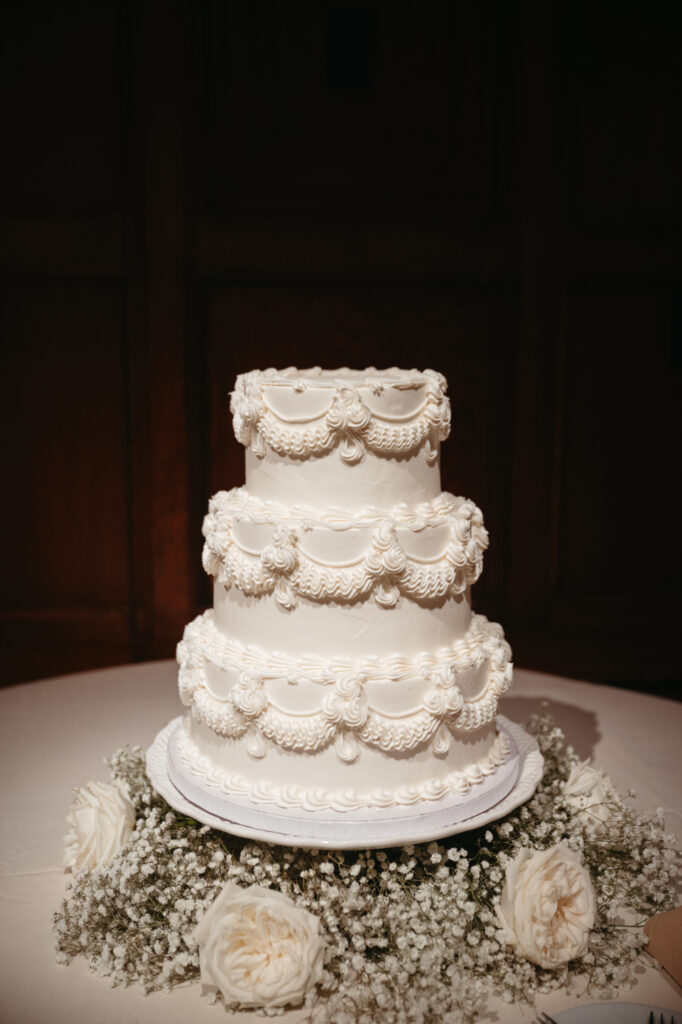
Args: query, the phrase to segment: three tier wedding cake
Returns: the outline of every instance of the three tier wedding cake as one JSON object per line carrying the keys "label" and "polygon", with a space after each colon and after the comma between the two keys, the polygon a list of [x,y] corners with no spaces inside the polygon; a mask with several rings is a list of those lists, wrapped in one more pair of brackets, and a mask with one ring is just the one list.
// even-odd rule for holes
{"label": "three tier wedding cake", "polygon": [[470,587],[479,577],[488,538],[479,509],[470,501],[440,491],[439,444],[449,435],[450,411],[444,376],[433,371],[290,369],[249,372],[238,377],[231,401],[235,435],[246,448],[246,486],[215,494],[204,522],[204,569],[214,577],[214,607],[189,624],[178,648],[180,696],[190,711],[168,742],[168,775],[174,787],[196,808],[244,833],[349,846],[349,833],[358,843],[441,833],[498,803],[513,787],[519,768],[513,733],[498,722],[497,699],[511,685],[512,665],[502,629],[471,610]]}

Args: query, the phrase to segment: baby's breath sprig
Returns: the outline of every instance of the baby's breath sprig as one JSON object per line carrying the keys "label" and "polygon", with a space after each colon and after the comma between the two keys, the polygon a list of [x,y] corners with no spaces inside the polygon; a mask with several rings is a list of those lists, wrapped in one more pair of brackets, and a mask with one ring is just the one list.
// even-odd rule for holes
{"label": "baby's breath sprig", "polygon": [[[629,985],[632,965],[646,945],[640,925],[646,917],[671,905],[679,865],[673,837],[666,834],[661,813],[647,819],[613,795],[603,827],[591,831],[565,797],[564,783],[579,760],[549,716],[541,714],[528,724],[546,760],[543,778],[531,800],[495,824],[439,842],[381,850],[317,852],[246,841],[212,829],[174,811],[149,785],[140,748],[118,750],[109,763],[113,777],[127,784],[136,817],[135,832],[125,848],[108,865],[75,875],[54,921],[58,957],[64,962],[83,954],[93,969],[117,984],[140,983],[147,993],[199,977],[199,956],[193,933],[198,920],[229,880],[243,887],[255,885],[280,891],[319,919],[326,943],[324,972],[315,998],[307,1000],[311,1021],[362,1024],[440,1021],[449,1013],[470,1022],[493,991],[510,1002],[533,1001],[539,993],[578,984],[596,996],[607,997]],[[544,851],[560,842],[580,853],[592,876],[599,912],[586,954],[556,970],[545,969],[519,956],[507,944],[496,913],[510,860],[524,847]]]}

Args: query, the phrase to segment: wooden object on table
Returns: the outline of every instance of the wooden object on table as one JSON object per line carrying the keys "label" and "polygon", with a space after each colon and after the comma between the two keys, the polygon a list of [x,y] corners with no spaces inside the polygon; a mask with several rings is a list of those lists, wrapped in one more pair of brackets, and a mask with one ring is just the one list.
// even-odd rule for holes
{"label": "wooden object on table", "polygon": [[649,937],[648,951],[678,983],[682,985],[682,906],[667,912],[655,915],[644,926],[644,932]]}

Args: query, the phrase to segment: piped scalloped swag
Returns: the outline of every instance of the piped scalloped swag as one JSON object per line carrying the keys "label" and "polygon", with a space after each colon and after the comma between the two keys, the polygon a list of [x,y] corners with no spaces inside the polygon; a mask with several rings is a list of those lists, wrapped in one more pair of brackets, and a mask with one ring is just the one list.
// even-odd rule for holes
{"label": "piped scalloped swag", "polygon": [[192,773],[203,778],[208,785],[231,796],[245,797],[258,804],[273,804],[284,809],[298,808],[315,813],[323,810],[348,811],[371,808],[404,807],[441,800],[451,794],[467,794],[475,786],[493,773],[508,757],[510,746],[506,732],[499,732],[485,758],[463,769],[410,786],[403,786],[390,791],[379,789],[360,791],[348,787],[330,792],[322,787],[305,788],[294,784],[281,785],[276,782],[253,782],[237,772],[231,772],[217,767],[197,749],[184,723],[178,734],[177,745],[179,757]]}
{"label": "piped scalloped swag", "polygon": [[[470,732],[495,720],[499,698],[509,687],[512,675],[511,652],[499,625],[475,614],[469,634],[448,648],[414,658],[321,659],[312,657],[296,658],[244,646],[226,639],[215,626],[211,609],[188,625],[178,649],[180,695],[183,703],[192,708],[193,715],[219,735],[231,738],[247,735],[251,757],[261,757],[266,753],[265,739],[285,749],[305,754],[314,753],[334,742],[339,759],[350,764],[358,758],[361,744],[395,754],[410,750],[430,741],[437,756],[448,752],[453,732]],[[420,678],[427,683],[418,707],[401,714],[386,714],[367,697],[366,683],[396,684]],[[307,683],[319,688],[318,707],[305,715],[286,715],[267,697],[266,682],[282,678],[292,685]],[[206,675],[206,662],[238,676],[226,699],[213,694]],[[483,689],[472,699],[465,699],[458,686],[458,672],[481,666],[485,669]]]}
{"label": "piped scalloped swag", "polygon": [[[432,370],[418,371],[389,370],[379,372],[370,367],[361,376],[344,368],[332,374],[317,367],[304,372],[297,369],[254,371],[238,376],[231,400],[235,436],[246,447],[250,447],[258,457],[264,457],[267,445],[279,455],[299,458],[323,455],[338,446],[341,458],[350,465],[360,461],[367,450],[389,456],[408,455],[426,444],[428,461],[437,460],[439,443],[448,437],[450,428],[450,404],[446,395],[447,383],[443,375]],[[328,388],[330,401],[324,411],[317,409],[293,422],[284,418],[268,399],[266,390],[283,386],[300,393],[311,387]],[[367,394],[380,398],[388,382],[393,389],[417,391],[421,402],[407,413],[399,414],[370,407]]]}
{"label": "piped scalloped swag", "polygon": [[[203,527],[205,539],[203,562],[205,570],[227,588],[234,586],[250,597],[272,594],[283,609],[295,608],[298,596],[309,600],[356,601],[372,595],[378,605],[389,608],[395,605],[401,595],[421,601],[460,595],[479,578],[488,538],[480,511],[473,502],[444,494],[413,513],[401,509],[383,515],[373,510],[341,522],[339,531],[351,526],[366,533],[365,550],[343,566],[306,552],[306,533],[315,521],[331,532],[339,521],[339,513],[331,513],[327,521],[324,514],[300,508],[293,511],[249,497],[243,488],[219,493],[211,499]],[[447,528],[447,543],[437,555],[429,558],[408,555],[401,544],[401,531],[409,536],[439,526]],[[270,540],[257,552],[239,540],[237,525],[243,521],[271,526]]]}

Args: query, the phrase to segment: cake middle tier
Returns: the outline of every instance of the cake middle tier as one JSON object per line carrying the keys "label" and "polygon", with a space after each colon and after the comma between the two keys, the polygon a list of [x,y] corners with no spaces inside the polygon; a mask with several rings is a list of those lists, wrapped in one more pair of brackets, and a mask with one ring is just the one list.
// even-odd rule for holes
{"label": "cake middle tier", "polygon": [[348,644],[367,653],[409,648],[413,652],[450,641],[467,630],[470,618],[468,590],[480,575],[487,536],[479,509],[470,501],[443,493],[436,500],[409,508],[403,504],[387,512],[371,508],[355,513],[331,508],[323,512],[303,506],[288,507],[254,498],[243,487],[213,496],[204,523],[204,569],[215,577],[216,624],[225,635],[249,644],[267,637],[270,644],[292,652],[345,650]]}

